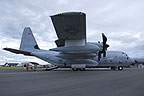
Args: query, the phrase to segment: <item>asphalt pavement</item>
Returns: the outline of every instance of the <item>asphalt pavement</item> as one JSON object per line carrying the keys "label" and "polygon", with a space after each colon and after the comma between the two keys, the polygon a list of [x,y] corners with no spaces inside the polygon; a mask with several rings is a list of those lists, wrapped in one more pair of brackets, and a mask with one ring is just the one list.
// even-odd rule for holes
{"label": "asphalt pavement", "polygon": [[140,69],[133,68],[129,69],[125,69],[121,71],[114,71],[107,69],[89,69],[85,71],[72,71],[69,69],[58,69],[50,71],[41,71],[43,70],[34,71],[16,70],[0,70],[0,96],[144,96],[144,69]]}

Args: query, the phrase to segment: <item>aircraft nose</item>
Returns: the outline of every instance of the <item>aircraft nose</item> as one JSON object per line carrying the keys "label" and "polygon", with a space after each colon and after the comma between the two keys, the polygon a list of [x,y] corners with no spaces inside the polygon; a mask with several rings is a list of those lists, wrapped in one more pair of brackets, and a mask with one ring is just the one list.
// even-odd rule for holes
{"label": "aircraft nose", "polygon": [[131,65],[136,63],[134,59],[130,59],[130,63]]}

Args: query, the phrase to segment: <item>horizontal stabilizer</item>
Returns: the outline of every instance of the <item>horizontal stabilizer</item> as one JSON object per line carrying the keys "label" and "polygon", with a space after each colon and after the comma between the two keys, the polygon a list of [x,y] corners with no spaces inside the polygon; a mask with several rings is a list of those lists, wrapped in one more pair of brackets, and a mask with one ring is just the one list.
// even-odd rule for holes
{"label": "horizontal stabilizer", "polygon": [[29,52],[28,52],[20,50],[9,48],[4,48],[2,49],[13,53],[26,55],[29,56],[34,56]]}

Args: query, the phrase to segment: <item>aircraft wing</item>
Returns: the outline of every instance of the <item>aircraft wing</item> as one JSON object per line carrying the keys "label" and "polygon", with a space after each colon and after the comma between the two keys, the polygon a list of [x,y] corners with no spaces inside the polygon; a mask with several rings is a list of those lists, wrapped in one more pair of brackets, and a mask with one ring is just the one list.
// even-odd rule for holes
{"label": "aircraft wing", "polygon": [[95,57],[97,52],[101,50],[101,48],[99,48],[99,46],[92,44],[87,44],[86,39],[86,14],[81,12],[65,12],[67,13],[62,13],[54,15],[51,16],[52,21],[58,38],[55,42],[57,46],[57,48],[53,48],[49,50],[54,51],[56,51],[60,53],[57,57],[67,59],[89,59]]}
{"label": "aircraft wing", "polygon": [[86,17],[85,13],[79,12],[65,12],[67,13],[62,13],[54,15],[51,16],[52,21],[56,32],[57,36],[59,39],[68,40],[73,40],[82,39],[86,38]]}
{"label": "aircraft wing", "polygon": [[[98,55],[100,59],[102,53],[104,54],[103,57],[107,56],[106,55],[106,51],[107,47],[110,47],[106,44],[107,40],[107,37],[102,33],[103,42],[100,44],[91,44],[86,42],[86,14],[81,12],[65,12],[67,13],[62,13],[54,15],[51,16],[52,21],[58,38],[55,42],[57,46],[57,48],[53,48],[49,50],[54,51],[60,52],[59,56],[57,57],[64,58],[73,58],[78,59],[83,58],[87,59],[88,58],[92,58],[95,56],[92,54]],[[101,45],[102,43],[102,47]]]}

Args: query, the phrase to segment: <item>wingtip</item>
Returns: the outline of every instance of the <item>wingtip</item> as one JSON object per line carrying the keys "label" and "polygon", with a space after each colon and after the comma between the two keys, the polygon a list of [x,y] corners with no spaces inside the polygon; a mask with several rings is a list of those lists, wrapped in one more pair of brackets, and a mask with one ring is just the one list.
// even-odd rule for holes
{"label": "wingtip", "polygon": [[3,48],[1,49],[6,50],[8,48]]}

